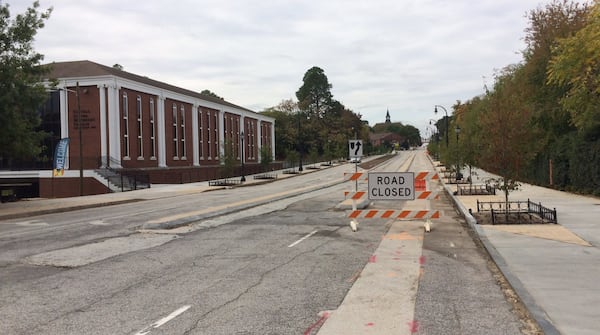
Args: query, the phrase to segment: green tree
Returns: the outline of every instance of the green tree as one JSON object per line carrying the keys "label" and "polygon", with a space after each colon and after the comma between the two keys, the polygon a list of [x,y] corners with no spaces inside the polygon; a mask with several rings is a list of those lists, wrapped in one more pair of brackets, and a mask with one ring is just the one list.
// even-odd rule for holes
{"label": "green tree", "polygon": [[593,139],[600,138],[600,59],[597,55],[600,55],[600,3],[597,2],[588,15],[586,25],[570,37],[559,39],[548,68],[548,83],[568,87],[568,91],[559,99],[562,107],[569,112],[573,123],[578,129]]}
{"label": "green tree", "polygon": [[316,119],[323,118],[326,112],[331,108],[333,99],[331,91],[332,86],[329,82],[327,77],[322,69],[315,66],[308,70],[303,77],[303,84],[296,93],[296,97],[298,100],[298,105],[300,109],[307,114],[309,118],[314,118]]}
{"label": "green tree", "polygon": [[505,195],[505,201],[508,202],[509,192],[518,189],[521,172],[531,159],[537,149],[535,145],[536,131],[531,127],[532,119],[532,109],[527,100],[527,92],[523,88],[524,83],[522,65],[513,65],[505,68],[497,76],[493,91],[486,96],[488,107],[480,117],[480,125],[485,133],[481,140],[482,144],[481,159],[482,166],[489,171],[493,171],[501,177],[496,183]]}
{"label": "green tree", "polygon": [[260,156],[261,158],[260,163],[262,171],[266,171],[273,160],[272,156],[271,147],[269,146],[262,146],[260,152]]}
{"label": "green tree", "polygon": [[223,147],[223,153],[220,157],[221,169],[220,167],[221,177],[226,178],[233,177],[234,170],[238,164],[237,155],[234,148],[234,144],[230,140],[226,139],[222,145]]}
{"label": "green tree", "polygon": [[42,141],[46,134],[38,129],[41,122],[38,110],[48,98],[45,86],[41,83],[41,79],[49,72],[49,68],[40,65],[44,56],[33,49],[33,42],[38,30],[44,27],[44,23],[50,16],[52,8],[41,12],[37,1],[22,14],[18,14],[13,20],[11,17],[8,4],[0,4],[0,151],[0,159],[7,161],[10,167],[12,161],[25,161],[34,159],[42,152]]}
{"label": "green tree", "polygon": [[223,98],[211,91],[207,89],[203,90],[199,93],[201,94],[212,97],[222,100],[224,100],[224,98]]}

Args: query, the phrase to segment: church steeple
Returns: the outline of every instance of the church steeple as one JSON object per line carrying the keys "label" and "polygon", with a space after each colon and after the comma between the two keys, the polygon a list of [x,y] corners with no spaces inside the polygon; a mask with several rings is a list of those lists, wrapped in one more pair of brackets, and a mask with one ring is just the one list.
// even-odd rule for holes
{"label": "church steeple", "polygon": [[389,111],[389,110],[388,108],[386,115],[386,119],[385,123],[391,123]]}

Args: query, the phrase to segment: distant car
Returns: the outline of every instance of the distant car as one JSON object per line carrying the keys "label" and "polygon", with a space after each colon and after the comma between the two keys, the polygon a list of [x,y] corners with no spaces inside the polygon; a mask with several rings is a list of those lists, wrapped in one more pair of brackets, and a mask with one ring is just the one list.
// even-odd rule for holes
{"label": "distant car", "polygon": [[361,158],[359,157],[354,157],[350,159],[350,162],[353,163],[359,163],[361,162]]}

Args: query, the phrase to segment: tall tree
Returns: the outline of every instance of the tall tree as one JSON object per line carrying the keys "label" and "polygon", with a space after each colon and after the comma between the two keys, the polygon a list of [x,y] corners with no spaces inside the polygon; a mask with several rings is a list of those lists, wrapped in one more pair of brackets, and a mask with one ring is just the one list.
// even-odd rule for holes
{"label": "tall tree", "polygon": [[35,1],[23,14],[19,14],[12,20],[8,4],[0,4],[0,150],[0,158],[10,165],[12,161],[32,160],[42,151],[42,140],[45,135],[42,131],[37,130],[41,122],[38,110],[47,99],[46,89],[40,79],[49,72],[49,68],[40,65],[43,59],[43,55],[35,51],[32,44],[37,31],[44,27],[44,22],[49,18],[52,8],[41,12],[39,8],[39,2]]}
{"label": "tall tree", "polygon": [[303,84],[296,93],[296,96],[298,100],[299,107],[303,112],[307,113],[310,118],[323,118],[326,112],[331,109],[333,98],[331,91],[332,86],[329,82],[327,77],[322,69],[315,66],[308,70],[303,77]]}
{"label": "tall tree", "polygon": [[527,102],[527,92],[523,89],[524,83],[522,65],[513,65],[506,68],[497,75],[493,91],[486,98],[490,100],[487,110],[481,115],[480,124],[486,133],[482,139],[483,149],[481,156],[482,167],[495,172],[501,177],[498,183],[499,188],[504,191],[506,203],[511,190],[517,190],[520,174],[537,150],[535,138],[536,134],[531,126],[532,108]]}
{"label": "tall tree", "polygon": [[558,40],[558,43],[554,50],[548,71],[548,82],[568,87],[568,91],[560,99],[561,105],[570,113],[573,124],[591,139],[600,138],[600,16],[600,2],[596,2],[588,17],[586,25],[572,36]]}

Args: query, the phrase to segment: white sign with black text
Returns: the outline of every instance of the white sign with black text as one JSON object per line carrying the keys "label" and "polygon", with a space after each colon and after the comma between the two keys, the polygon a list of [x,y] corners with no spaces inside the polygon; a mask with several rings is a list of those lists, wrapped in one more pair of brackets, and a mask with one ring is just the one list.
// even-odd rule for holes
{"label": "white sign with black text", "polygon": [[349,140],[349,157],[352,158],[359,158],[363,156],[363,145],[362,140]]}
{"label": "white sign with black text", "polygon": [[368,196],[370,200],[415,200],[414,181],[414,172],[370,172],[368,175]]}

